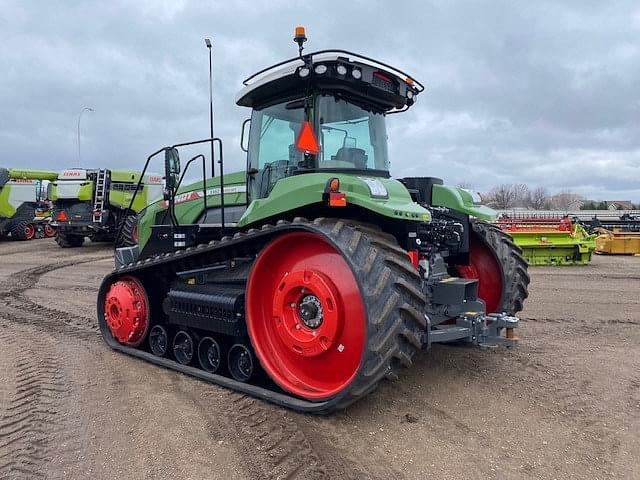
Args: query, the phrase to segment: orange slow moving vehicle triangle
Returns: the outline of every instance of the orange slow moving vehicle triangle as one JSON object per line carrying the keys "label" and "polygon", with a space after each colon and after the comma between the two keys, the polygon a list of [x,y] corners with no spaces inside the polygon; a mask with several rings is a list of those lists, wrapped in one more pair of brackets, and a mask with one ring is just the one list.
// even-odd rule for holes
{"label": "orange slow moving vehicle triangle", "polygon": [[302,151],[310,153],[316,155],[319,153],[319,147],[317,139],[312,127],[311,123],[309,121],[305,121],[299,134],[296,144],[297,148]]}

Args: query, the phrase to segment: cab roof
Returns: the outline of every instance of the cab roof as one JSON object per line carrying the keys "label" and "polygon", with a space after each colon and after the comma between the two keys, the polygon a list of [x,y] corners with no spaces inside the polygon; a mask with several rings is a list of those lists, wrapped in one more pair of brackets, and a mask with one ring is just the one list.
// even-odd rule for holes
{"label": "cab roof", "polygon": [[365,107],[388,113],[406,110],[414,103],[417,95],[424,90],[424,86],[400,70],[376,60],[344,50],[322,50],[281,62],[260,71],[245,80],[243,89],[238,93],[236,100],[237,105],[259,109],[278,103],[292,100],[306,96],[311,91],[345,97]]}

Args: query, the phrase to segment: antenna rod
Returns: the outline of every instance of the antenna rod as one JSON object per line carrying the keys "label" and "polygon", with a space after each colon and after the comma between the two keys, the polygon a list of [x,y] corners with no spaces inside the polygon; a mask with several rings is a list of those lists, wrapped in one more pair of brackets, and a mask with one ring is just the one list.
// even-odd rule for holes
{"label": "antenna rod", "polygon": [[[214,138],[213,121],[213,108],[212,85],[212,50],[211,52],[212,44],[209,38],[205,38],[205,44],[208,49],[209,53],[209,77],[210,115],[210,139]],[[214,148],[213,142],[211,139],[210,143],[211,151],[211,161],[212,177],[216,176],[215,175]],[[203,178],[203,180],[206,184],[206,178]]]}

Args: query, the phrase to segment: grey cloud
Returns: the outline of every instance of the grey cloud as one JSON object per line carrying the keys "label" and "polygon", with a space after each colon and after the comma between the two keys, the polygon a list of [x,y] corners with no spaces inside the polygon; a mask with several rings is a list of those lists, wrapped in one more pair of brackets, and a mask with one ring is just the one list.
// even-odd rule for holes
{"label": "grey cloud", "polygon": [[78,112],[87,104],[97,111],[83,115],[82,141],[84,164],[93,166],[134,167],[158,147],[187,139],[204,138],[208,133],[208,63],[203,38],[210,35],[214,42],[216,133],[224,139],[229,170],[244,168],[244,158],[238,146],[240,124],[249,113],[232,102],[244,76],[296,53],[291,34],[296,24],[307,25],[310,49],[337,47],[361,52],[399,66],[424,82],[429,87],[409,113],[389,118],[393,175],[440,175],[452,183],[470,180],[479,191],[501,182],[525,182],[558,190],[567,188],[590,197],[640,200],[640,96],[640,8],[636,2],[511,2],[433,2],[336,1],[318,2],[264,1],[144,1],[136,2],[46,2],[4,1],[0,23],[0,138],[3,154],[0,164],[66,167],[77,163],[76,126]]}

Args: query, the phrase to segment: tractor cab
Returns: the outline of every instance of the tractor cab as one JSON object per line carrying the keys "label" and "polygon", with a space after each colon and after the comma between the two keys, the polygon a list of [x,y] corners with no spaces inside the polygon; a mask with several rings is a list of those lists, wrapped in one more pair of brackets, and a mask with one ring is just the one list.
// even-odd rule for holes
{"label": "tractor cab", "polygon": [[293,175],[316,172],[354,173],[374,177],[390,177],[385,118],[386,114],[404,111],[414,104],[417,95],[425,88],[403,72],[376,60],[342,50],[324,50],[288,60],[258,72],[244,81],[245,87],[239,92],[236,104],[253,108],[248,145],[248,182],[250,199],[265,198],[279,179]]}

